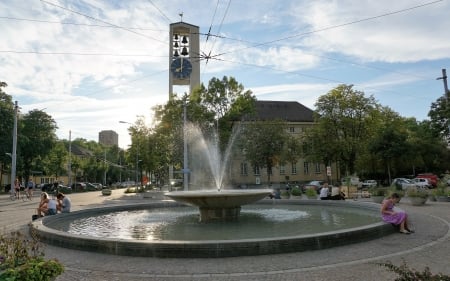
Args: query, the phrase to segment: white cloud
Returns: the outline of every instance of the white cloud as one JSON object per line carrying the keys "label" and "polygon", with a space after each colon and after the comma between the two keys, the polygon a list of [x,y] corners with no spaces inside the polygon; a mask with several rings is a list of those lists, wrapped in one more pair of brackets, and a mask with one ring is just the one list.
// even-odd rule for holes
{"label": "white cloud", "polygon": [[[322,29],[352,22],[423,4],[419,0],[379,1],[364,0],[355,2],[349,0],[335,1],[322,0],[310,1],[195,1],[186,6],[184,1],[142,0],[118,1],[100,1],[96,0],[72,1],[60,0],[51,2],[98,19],[99,21],[38,1],[0,1],[0,17],[9,17],[57,22],[70,22],[78,25],[62,24],[0,18],[2,37],[0,44],[0,80],[8,83],[7,91],[26,110],[44,108],[59,124],[58,136],[66,138],[70,129],[73,136],[97,140],[99,130],[117,130],[120,140],[127,138],[126,124],[118,124],[119,119],[134,123],[137,115],[144,115],[151,124],[151,107],[166,102],[168,95],[168,49],[169,23],[179,21],[178,12],[184,12],[183,21],[200,26],[200,33],[206,33],[211,26],[211,32],[226,38],[210,37],[207,43],[204,35],[200,36],[201,50],[212,55],[224,54],[201,64],[201,78],[232,76],[252,90],[259,99],[296,100],[312,109],[318,96],[326,93],[338,84],[329,81],[343,81],[355,84],[357,88],[378,95],[397,111],[404,107],[411,108],[419,99],[421,106],[416,115],[425,116],[426,106],[442,93],[441,84],[436,83],[435,76],[430,79],[416,77],[423,73],[440,75],[440,68],[449,67],[450,41],[448,34],[450,2],[445,1],[404,12],[327,30]],[[4,51],[30,51],[67,54],[25,54]],[[87,26],[92,25],[106,25],[101,20],[124,28]],[[407,95],[411,99],[410,103],[393,100]],[[423,92],[431,92],[428,99],[423,99]],[[387,93],[399,93],[386,100]],[[181,95],[185,90],[177,88]]]}

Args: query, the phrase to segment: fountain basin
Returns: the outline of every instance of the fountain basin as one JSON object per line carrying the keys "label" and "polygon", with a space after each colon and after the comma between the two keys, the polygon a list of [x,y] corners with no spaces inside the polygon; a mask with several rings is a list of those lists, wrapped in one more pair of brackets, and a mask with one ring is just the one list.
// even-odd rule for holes
{"label": "fountain basin", "polygon": [[238,218],[240,214],[241,206],[253,203],[262,199],[269,195],[272,191],[269,189],[253,189],[251,190],[222,190],[218,191],[214,190],[188,191],[178,191],[165,193],[166,196],[176,201],[188,204],[199,208],[200,215],[199,220],[202,222],[206,222],[216,220],[234,220]]}
{"label": "fountain basin", "polygon": [[[31,223],[31,227],[35,230],[42,241],[56,246],[81,250],[128,256],[164,257],[169,258],[211,258],[275,254],[317,250],[375,239],[396,232],[393,227],[380,221],[375,223],[333,231],[321,231],[317,233],[302,235],[288,234],[275,237],[259,237],[240,239],[231,237],[227,240],[220,239],[214,240],[172,240],[152,241],[129,239],[92,237],[91,236],[68,233],[60,228],[60,223],[73,221],[80,217],[95,216],[100,214],[121,211],[145,210],[163,208],[175,208],[183,205],[172,202],[155,202],[151,203],[116,206],[90,209],[54,216],[45,217]],[[379,204],[363,202],[326,202],[318,200],[262,200],[251,206],[268,207],[290,205],[302,206],[311,205],[320,208],[324,206],[334,208],[346,208],[350,213],[357,212],[362,209],[369,212],[374,216],[379,216]],[[223,226],[228,228],[227,223]]]}

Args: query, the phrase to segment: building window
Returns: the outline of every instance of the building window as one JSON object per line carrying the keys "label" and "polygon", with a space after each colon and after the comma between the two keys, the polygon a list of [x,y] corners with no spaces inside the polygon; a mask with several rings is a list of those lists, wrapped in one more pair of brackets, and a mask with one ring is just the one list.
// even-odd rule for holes
{"label": "building window", "polygon": [[295,133],[295,127],[289,127],[289,132],[291,133]]}
{"label": "building window", "polygon": [[295,175],[296,173],[297,175],[297,162],[293,162],[292,165],[291,170],[291,174]]}
{"label": "building window", "polygon": [[307,175],[309,174],[309,163],[308,162],[304,162],[304,174]]}
{"label": "building window", "polygon": [[280,168],[280,175],[285,175],[285,166],[284,165],[280,165],[279,170]]}
{"label": "building window", "polygon": [[320,163],[316,163],[315,166],[315,173],[317,174],[321,173]]}
{"label": "building window", "polygon": [[248,175],[247,163],[245,162],[241,162],[240,168],[241,174],[242,175],[246,176],[247,175]]}
{"label": "building window", "polygon": [[255,166],[254,169],[254,175],[260,175],[260,170],[259,166]]}

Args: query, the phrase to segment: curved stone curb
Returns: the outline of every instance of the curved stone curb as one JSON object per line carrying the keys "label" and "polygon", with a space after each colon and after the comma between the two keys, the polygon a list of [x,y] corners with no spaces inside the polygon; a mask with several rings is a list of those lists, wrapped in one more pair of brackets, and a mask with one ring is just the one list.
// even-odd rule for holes
{"label": "curved stone curb", "polygon": [[[396,230],[390,225],[381,222],[359,227],[310,235],[305,235],[260,239],[229,240],[191,241],[154,241],[122,240],[102,238],[94,238],[70,234],[56,229],[59,221],[77,217],[81,215],[97,214],[105,212],[141,209],[182,206],[178,203],[166,202],[150,203],[116,206],[88,209],[61,215],[47,217],[32,222],[31,227],[36,230],[41,240],[51,245],[79,250],[127,256],[175,258],[214,258],[244,256],[253,256],[318,250],[372,240],[392,233]],[[362,208],[379,212],[379,205],[356,202],[326,202],[315,200],[285,200],[281,201],[263,200],[257,204],[288,204],[323,205],[339,207]]]}

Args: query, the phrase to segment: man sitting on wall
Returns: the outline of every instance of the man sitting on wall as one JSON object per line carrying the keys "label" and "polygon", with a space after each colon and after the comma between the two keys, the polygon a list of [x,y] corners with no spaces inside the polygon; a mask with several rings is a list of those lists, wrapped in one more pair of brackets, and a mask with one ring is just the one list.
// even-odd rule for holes
{"label": "man sitting on wall", "polygon": [[61,192],[57,194],[57,198],[58,202],[57,206],[57,210],[62,213],[69,213],[71,208],[71,200],[66,196],[62,193]]}

